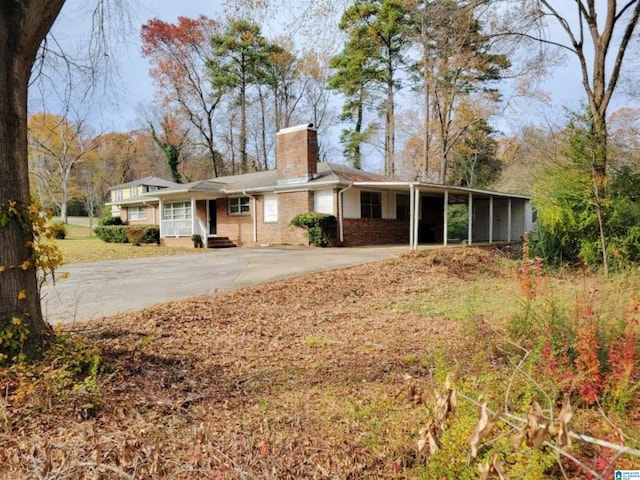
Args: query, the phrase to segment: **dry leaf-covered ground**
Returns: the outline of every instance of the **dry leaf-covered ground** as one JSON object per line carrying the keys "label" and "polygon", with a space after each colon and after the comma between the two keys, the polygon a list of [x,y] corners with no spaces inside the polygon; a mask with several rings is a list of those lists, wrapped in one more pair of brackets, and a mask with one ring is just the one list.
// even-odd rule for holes
{"label": "dry leaf-covered ground", "polygon": [[486,347],[500,325],[500,316],[476,316],[471,338],[469,322],[443,321],[444,316],[415,307],[417,297],[457,303],[466,295],[464,310],[484,303],[485,294],[471,291],[485,283],[502,307],[486,310],[501,313],[505,304],[516,303],[517,287],[501,253],[475,249],[456,249],[406,256],[396,260],[310,275],[226,293],[167,304],[89,325],[82,336],[99,351],[107,370],[102,375],[98,406],[87,400],[86,386],[79,385],[63,405],[45,404],[52,386],[35,383],[30,393],[39,403],[5,377],[5,395],[0,397],[0,478],[40,478],[230,478],[337,478],[410,478],[416,459],[415,437],[427,412],[410,405],[398,393],[403,389],[405,375],[429,379],[438,374],[433,352],[444,351],[444,358],[470,366],[475,352]]}

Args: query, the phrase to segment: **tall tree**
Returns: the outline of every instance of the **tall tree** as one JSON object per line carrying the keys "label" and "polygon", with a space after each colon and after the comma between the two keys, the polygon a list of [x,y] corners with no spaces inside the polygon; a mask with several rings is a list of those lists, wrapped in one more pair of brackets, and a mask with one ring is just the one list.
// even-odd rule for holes
{"label": "tall tree", "polygon": [[153,65],[151,73],[159,89],[160,95],[164,104],[175,103],[178,107],[178,111],[195,127],[209,155],[213,175],[217,176],[223,173],[222,157],[216,147],[216,131],[214,121],[214,115],[222,98],[222,90],[210,82],[207,67],[207,60],[212,54],[211,37],[219,32],[219,23],[202,15],[195,19],[180,17],[175,25],[158,19],[151,20],[142,26],[141,35],[143,45],[142,49],[143,55],[150,59]]}
{"label": "tall tree", "polygon": [[301,76],[301,64],[292,52],[292,45],[288,41],[289,45],[286,48],[281,45],[285,42],[280,41],[281,49],[271,53],[269,61],[266,66],[265,71],[267,78],[267,82],[271,87],[273,91],[273,95],[275,115],[275,129],[278,130],[292,126],[291,121],[294,113],[302,96],[302,88],[297,88],[300,86],[298,82]]}
{"label": "tall tree", "polygon": [[[629,45],[640,18],[640,0],[628,0],[621,2],[614,0],[575,0],[568,9],[564,0],[528,0],[519,8],[528,21],[517,31],[508,30],[500,33],[520,36],[527,39],[560,47],[575,57],[579,62],[582,84],[588,103],[593,131],[592,145],[593,167],[592,173],[593,187],[593,197],[599,222],[603,267],[608,271],[608,257],[606,245],[605,214],[606,181],[608,157],[608,141],[607,112],[616,89]],[[564,33],[565,41],[539,34],[548,30],[542,27],[553,21]]]}
{"label": "tall tree", "polygon": [[[106,187],[128,182],[135,178],[132,174],[132,170],[137,159],[134,150],[134,139],[132,135],[128,133],[116,132],[111,132],[97,136],[94,141],[97,147],[96,151],[99,161],[99,165],[97,171],[102,172],[101,176],[108,180],[109,183]],[[107,189],[101,188],[100,191],[105,194]]]}
{"label": "tall tree", "polygon": [[412,5],[414,37],[421,49],[421,58],[415,69],[420,72],[425,104],[425,122],[424,143],[425,159],[422,176],[427,178],[430,130],[429,112],[433,111],[437,132],[436,138],[440,183],[446,183],[448,166],[453,148],[467,129],[477,122],[484,121],[484,116],[466,118],[467,122],[462,122],[457,116],[458,107],[472,95],[482,93],[489,101],[497,101],[499,97],[496,90],[489,86],[500,79],[503,70],[509,67],[509,60],[503,55],[492,52],[489,37],[482,32],[482,27],[476,16],[476,3],[457,0],[420,0]]}
{"label": "tall tree", "polygon": [[497,157],[498,143],[492,136],[494,131],[485,119],[473,124],[467,129],[454,149],[450,173],[450,184],[473,188],[485,188],[494,182],[499,176],[501,169],[501,163]]}
{"label": "tall tree", "polygon": [[247,147],[247,115],[249,88],[254,85],[263,84],[267,81],[266,68],[273,54],[281,50],[276,44],[267,41],[262,35],[260,29],[257,24],[243,20],[232,20],[222,34],[212,35],[211,42],[213,49],[212,53],[207,63],[214,87],[222,91],[233,91],[240,111],[240,125],[239,140],[241,171],[247,173],[249,166]]}
{"label": "tall tree", "polygon": [[334,60],[332,66],[337,70],[333,82],[334,87],[343,80],[349,82],[339,88],[347,97],[344,113],[348,116],[355,111],[356,121],[355,135],[343,134],[343,139],[359,163],[359,145],[362,128],[361,124],[365,98],[369,95],[380,98],[381,109],[384,113],[385,122],[384,137],[384,167],[385,175],[395,176],[395,95],[400,86],[401,73],[406,61],[406,52],[408,45],[406,30],[408,15],[403,2],[398,0],[355,0],[354,4],[345,10],[340,23],[340,29],[347,33],[348,39],[343,50]]}
{"label": "tall tree", "polygon": [[17,317],[29,333],[23,345],[25,354],[29,357],[38,357],[51,334],[51,329],[43,319],[34,260],[33,242],[34,238],[28,215],[30,199],[27,138],[27,92],[29,80],[39,47],[63,6],[64,0],[4,0],[0,5],[0,90],[0,114],[3,119],[0,123],[0,246],[0,280],[0,328],[4,328]]}
{"label": "tall tree", "polygon": [[[4,120],[0,124],[0,246],[0,324],[4,329],[13,318],[18,319],[27,336],[21,344],[21,352],[29,358],[36,358],[41,354],[52,334],[51,330],[44,320],[40,303],[37,274],[36,256],[33,248],[34,234],[29,214],[30,191],[28,173],[27,125],[27,96],[30,77],[39,51],[44,52],[43,42],[64,5],[65,0],[5,0],[0,3],[0,93],[0,114]],[[122,0],[96,0],[93,14],[94,26],[92,41],[86,43],[90,51],[91,63],[85,71],[97,72],[91,68],[101,62],[108,62],[109,54],[104,48],[111,28],[120,25],[118,14],[125,10]],[[106,11],[111,13],[109,25],[105,21]],[[4,353],[5,345],[1,345],[0,353]]]}
{"label": "tall tree", "polygon": [[28,123],[30,153],[37,161],[37,168],[32,168],[31,173],[37,177],[37,182],[43,185],[50,198],[59,209],[63,223],[67,223],[67,210],[73,171],[89,152],[95,150],[96,146],[87,135],[85,123],[81,120],[74,122],[60,116],[41,112],[31,116]]}
{"label": "tall tree", "polygon": [[344,147],[343,153],[354,168],[360,169],[362,161],[362,145],[366,140],[372,130],[365,130],[364,119],[365,107],[368,97],[368,86],[373,73],[366,71],[366,55],[364,47],[367,40],[355,35],[346,42],[343,51],[331,59],[329,66],[334,69],[334,73],[329,79],[328,86],[337,90],[345,96],[345,101],[342,108],[341,120],[348,120],[354,122],[353,128],[342,129],[340,140]]}
{"label": "tall tree", "polygon": [[177,183],[182,183],[182,177],[180,173],[179,168],[182,162],[182,150],[189,131],[182,129],[178,118],[169,114],[164,114],[160,122],[161,131],[159,136],[151,121],[148,122],[153,140],[163,153],[166,165],[172,180]]}

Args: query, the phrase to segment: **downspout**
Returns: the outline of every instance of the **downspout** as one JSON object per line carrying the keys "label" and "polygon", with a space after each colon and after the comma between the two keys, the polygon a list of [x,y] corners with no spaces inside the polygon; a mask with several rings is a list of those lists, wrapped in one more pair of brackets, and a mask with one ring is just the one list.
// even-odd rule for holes
{"label": "downspout", "polygon": [[339,213],[338,217],[339,223],[339,239],[341,244],[344,243],[344,218],[343,207],[344,203],[343,198],[343,193],[352,188],[354,182],[350,182],[348,186],[338,192],[338,207]]}
{"label": "downspout", "polygon": [[252,220],[253,240],[254,244],[257,244],[258,240],[257,239],[257,200],[255,196],[247,194],[247,192],[243,190],[243,195],[248,197],[253,200],[252,201],[253,205],[252,212]]}

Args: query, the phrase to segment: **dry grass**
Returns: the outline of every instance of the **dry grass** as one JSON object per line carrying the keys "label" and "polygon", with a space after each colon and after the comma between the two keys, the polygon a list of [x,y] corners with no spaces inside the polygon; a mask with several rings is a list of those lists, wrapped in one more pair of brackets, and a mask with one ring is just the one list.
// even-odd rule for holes
{"label": "dry grass", "polygon": [[151,245],[135,246],[127,244],[106,243],[92,235],[88,227],[66,225],[67,237],[63,240],[56,240],[56,244],[63,256],[64,264],[84,263],[111,260],[115,260],[159,256],[164,256],[191,253],[197,254],[207,250],[202,249],[170,247]]}
{"label": "dry grass", "polygon": [[[472,383],[489,367],[478,358],[490,359],[495,370],[505,363],[491,348],[517,300],[511,268],[498,253],[473,249],[460,249],[405,256],[397,260],[315,274],[222,294],[172,303],[88,325],[82,336],[102,357],[109,370],[101,375],[100,406],[88,409],[81,387],[61,405],[38,378],[5,372],[7,396],[0,397],[0,478],[138,478],[221,479],[252,478],[283,479],[316,478],[339,479],[428,478],[424,460],[416,454],[416,436],[430,414],[425,407],[408,404],[402,392],[407,374],[435,386],[456,363]],[[499,300],[480,299],[479,287],[488,283]],[[474,425],[458,425],[465,443]],[[451,312],[434,304],[446,302],[458,305]]]}

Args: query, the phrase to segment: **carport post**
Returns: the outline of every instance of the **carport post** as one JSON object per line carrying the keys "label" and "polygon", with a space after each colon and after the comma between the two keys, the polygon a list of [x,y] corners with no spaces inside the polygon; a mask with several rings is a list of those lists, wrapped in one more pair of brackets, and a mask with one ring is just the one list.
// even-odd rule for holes
{"label": "carport post", "polygon": [[473,193],[469,191],[468,202],[468,245],[472,245],[472,233],[473,227],[472,229],[473,221]]}
{"label": "carport post", "polygon": [[444,194],[444,209],[443,216],[444,214],[443,223],[443,246],[447,247],[448,243],[448,200],[449,202],[448,195],[448,190],[445,189]]}
{"label": "carport post", "polygon": [[160,239],[164,238],[163,235],[163,201],[160,197],[159,202],[159,216],[158,220],[159,228],[159,237]]}
{"label": "carport post", "polygon": [[196,215],[196,203],[195,196],[191,195],[191,203],[192,223],[192,235],[196,233],[197,222]]}
{"label": "carport post", "polygon": [[494,211],[494,204],[493,200],[494,200],[493,196],[490,196],[489,199],[489,244],[493,244],[493,231]]}
{"label": "carport post", "polygon": [[414,216],[413,220],[414,230],[414,250],[417,250],[419,238],[418,239],[419,215],[419,203],[420,193],[419,188],[416,187],[414,193],[415,193],[414,208]]}
{"label": "carport post", "polygon": [[412,183],[410,186],[410,220],[409,225],[410,247],[411,251],[413,249],[414,239],[415,232],[413,227],[414,207],[414,186]]}
{"label": "carport post", "polygon": [[508,209],[507,230],[507,241],[511,243],[512,237],[512,199],[510,196],[508,199]]}

